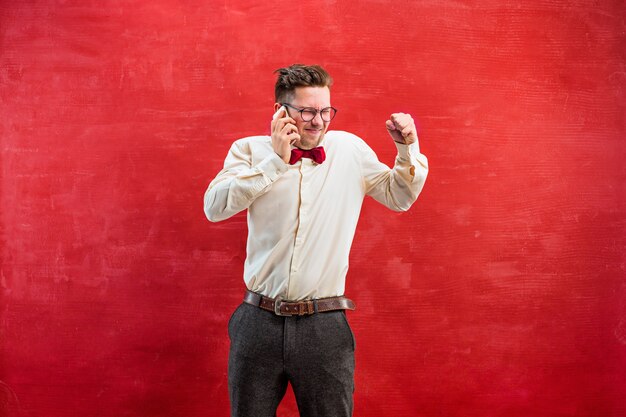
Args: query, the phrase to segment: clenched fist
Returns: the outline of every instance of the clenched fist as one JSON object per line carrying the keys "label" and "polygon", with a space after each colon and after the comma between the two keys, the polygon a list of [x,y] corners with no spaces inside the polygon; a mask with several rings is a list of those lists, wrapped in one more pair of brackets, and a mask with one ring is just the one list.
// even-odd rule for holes
{"label": "clenched fist", "polygon": [[390,119],[386,121],[386,127],[392,139],[396,142],[408,145],[417,141],[418,138],[414,121],[411,115],[403,113],[395,113],[390,116]]}

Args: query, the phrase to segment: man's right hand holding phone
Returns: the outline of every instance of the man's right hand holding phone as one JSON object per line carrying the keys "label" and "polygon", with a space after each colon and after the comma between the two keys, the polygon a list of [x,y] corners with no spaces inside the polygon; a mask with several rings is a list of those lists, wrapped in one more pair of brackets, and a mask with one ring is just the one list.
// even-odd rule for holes
{"label": "man's right hand holding phone", "polygon": [[290,117],[285,107],[283,105],[275,114],[271,124],[271,132],[272,146],[275,152],[285,163],[289,163],[291,155],[291,145],[296,141],[300,139],[296,125],[295,126],[296,121]]}

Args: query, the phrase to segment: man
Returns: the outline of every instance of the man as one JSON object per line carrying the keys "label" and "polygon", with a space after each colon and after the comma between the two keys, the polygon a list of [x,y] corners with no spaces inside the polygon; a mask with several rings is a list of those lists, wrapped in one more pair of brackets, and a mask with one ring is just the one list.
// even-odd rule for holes
{"label": "man", "polygon": [[336,111],[330,100],[331,78],[322,67],[296,64],[279,70],[275,90],[274,118],[271,123],[271,136],[248,137],[235,141],[226,158],[223,169],[210,184],[204,196],[204,210],[209,221],[220,221],[248,208],[248,229],[247,256],[244,266],[244,279],[247,289],[243,302],[231,316],[228,327],[231,343],[228,368],[229,391],[232,417],[273,417],[285,393],[288,382],[292,385],[301,417],[347,417],[352,415],[354,383],[354,338],[345,316],[345,309],[354,309],[354,303],[343,296],[350,249],[363,199],[367,194],[394,211],[407,211],[421,191],[428,172],[427,158],[420,153],[414,121],[409,114],[393,113],[386,122],[386,127],[398,150],[393,170],[381,163],[368,145],[355,135],[341,131],[327,131]]}

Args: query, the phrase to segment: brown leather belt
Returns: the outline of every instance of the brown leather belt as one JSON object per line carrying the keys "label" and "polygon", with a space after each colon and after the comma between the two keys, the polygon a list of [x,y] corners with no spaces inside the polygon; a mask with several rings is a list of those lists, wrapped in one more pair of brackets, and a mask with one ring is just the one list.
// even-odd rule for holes
{"label": "brown leather belt", "polygon": [[298,316],[314,314],[320,312],[324,312],[338,310],[354,310],[355,306],[352,300],[342,296],[317,299],[300,301],[284,301],[279,297],[276,299],[269,298],[251,291],[247,290],[244,296],[243,302],[250,304],[272,312],[279,316]]}

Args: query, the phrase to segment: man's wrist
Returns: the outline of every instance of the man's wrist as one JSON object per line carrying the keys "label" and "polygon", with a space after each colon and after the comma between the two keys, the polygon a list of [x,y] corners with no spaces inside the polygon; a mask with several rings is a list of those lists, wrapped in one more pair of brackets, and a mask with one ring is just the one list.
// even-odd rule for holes
{"label": "man's wrist", "polygon": [[274,155],[270,154],[263,160],[259,163],[258,167],[272,182],[274,181],[288,170],[288,165],[284,161],[278,154],[274,153]]}
{"label": "man's wrist", "polygon": [[402,143],[394,141],[398,152],[398,156],[403,160],[411,160],[411,154],[419,154],[420,150],[419,151],[419,146],[417,141],[409,143]]}

